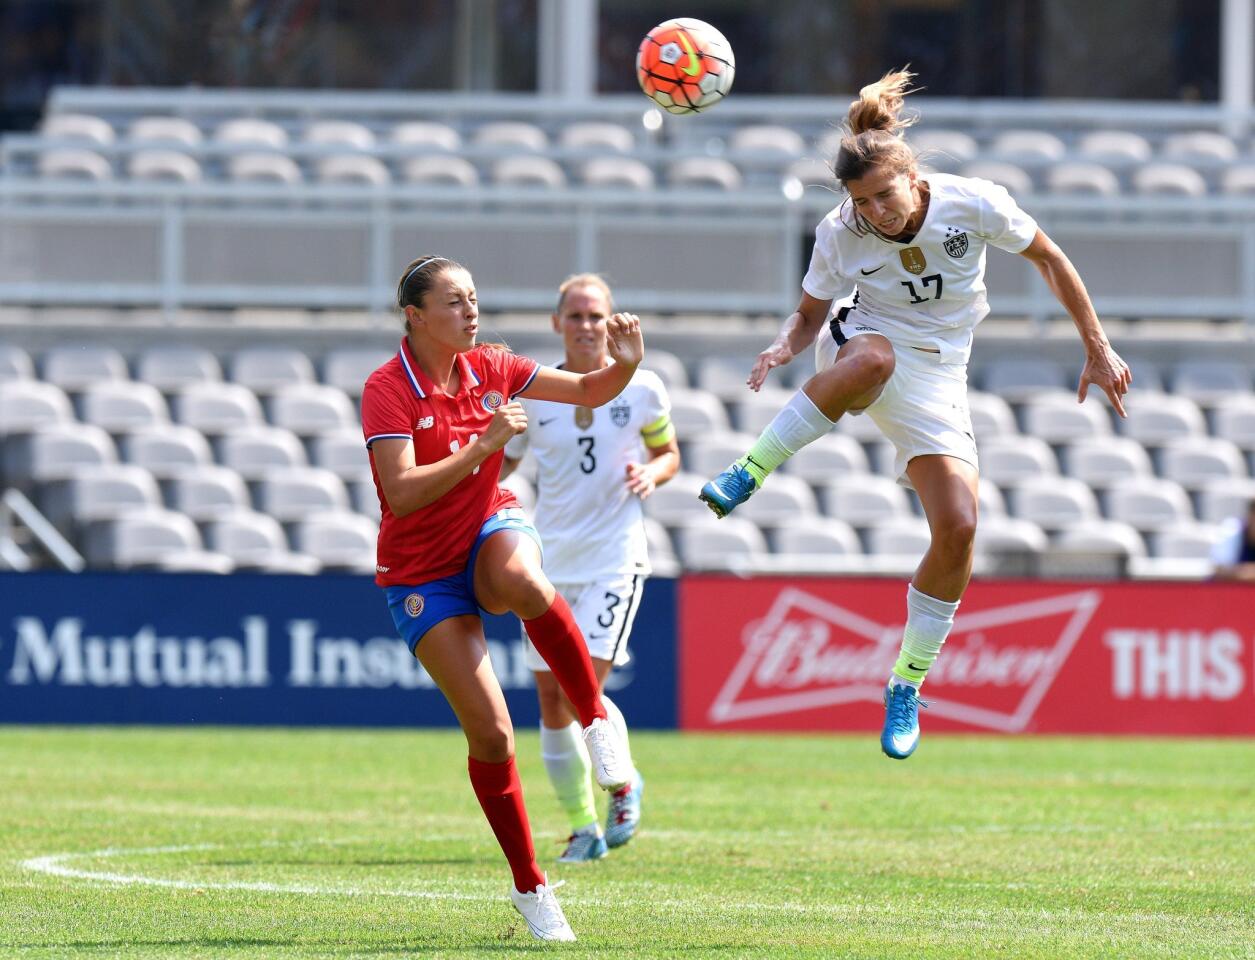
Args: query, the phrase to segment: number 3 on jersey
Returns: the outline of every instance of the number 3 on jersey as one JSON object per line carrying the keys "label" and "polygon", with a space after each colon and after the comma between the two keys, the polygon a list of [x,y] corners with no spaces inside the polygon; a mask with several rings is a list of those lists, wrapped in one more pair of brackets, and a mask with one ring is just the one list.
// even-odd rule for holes
{"label": "number 3 on jersey", "polygon": [[577,441],[583,452],[583,456],[578,466],[583,474],[591,474],[596,468],[596,460],[594,455],[595,437],[578,437]]}

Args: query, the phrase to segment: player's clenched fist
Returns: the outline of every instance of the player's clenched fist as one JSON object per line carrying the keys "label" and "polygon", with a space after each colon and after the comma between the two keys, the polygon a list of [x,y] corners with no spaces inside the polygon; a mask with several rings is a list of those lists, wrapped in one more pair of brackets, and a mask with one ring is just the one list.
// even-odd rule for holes
{"label": "player's clenched fist", "polygon": [[494,451],[503,448],[512,437],[526,430],[528,421],[522,404],[516,400],[505,404],[497,409],[487,430],[479,440]]}
{"label": "player's clenched fist", "polygon": [[625,313],[615,313],[607,322],[607,352],[616,363],[631,366],[637,366],[643,358],[644,348],[639,318],[635,314]]}

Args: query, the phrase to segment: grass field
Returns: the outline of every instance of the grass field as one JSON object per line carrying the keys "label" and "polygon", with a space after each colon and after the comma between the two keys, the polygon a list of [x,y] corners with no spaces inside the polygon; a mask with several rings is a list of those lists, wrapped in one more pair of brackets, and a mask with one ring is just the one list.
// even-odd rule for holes
{"label": "grass field", "polygon": [[[466,782],[464,745],[456,732],[409,732],[0,728],[0,957],[463,957],[559,951],[568,957],[1137,957],[1255,957],[1255,742],[931,737],[906,764],[879,757],[875,738],[637,735],[632,744],[648,779],[645,828],[636,840],[601,863],[554,868],[550,878],[567,881],[560,896],[580,943],[548,946],[533,941],[507,901],[509,875]],[[562,823],[539,764],[535,734],[523,734],[518,752],[543,862],[561,851]]]}

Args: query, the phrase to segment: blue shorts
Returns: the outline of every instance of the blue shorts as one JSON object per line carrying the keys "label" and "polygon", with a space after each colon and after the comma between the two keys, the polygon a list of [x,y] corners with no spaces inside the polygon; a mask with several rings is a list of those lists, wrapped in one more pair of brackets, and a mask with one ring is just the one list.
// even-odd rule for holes
{"label": "blue shorts", "polygon": [[465,571],[418,585],[395,585],[384,588],[390,610],[399,635],[414,653],[421,638],[431,629],[446,619],[462,615],[478,615],[480,608],[474,593],[474,570],[478,553],[489,536],[502,530],[515,530],[527,534],[541,547],[540,536],[521,508],[506,508],[499,511],[484,522],[471,549]]}

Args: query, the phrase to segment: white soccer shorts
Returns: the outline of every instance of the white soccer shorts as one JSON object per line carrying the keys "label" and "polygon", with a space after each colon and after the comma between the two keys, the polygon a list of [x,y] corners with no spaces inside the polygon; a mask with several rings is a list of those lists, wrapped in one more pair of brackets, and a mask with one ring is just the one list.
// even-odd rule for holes
{"label": "white soccer shorts", "polygon": [[[878,398],[864,410],[846,415],[868,415],[895,448],[894,476],[907,487],[906,467],[910,460],[920,455],[937,454],[953,456],[979,468],[976,444],[967,399],[966,364],[943,364],[939,354],[895,344],[895,369]],[[839,346],[826,326],[816,343],[816,369],[822,371],[834,365]],[[842,332],[847,338],[879,332],[861,323],[843,325]]]}
{"label": "white soccer shorts", "polygon": [[[587,583],[554,585],[571,607],[575,620],[586,640],[591,658],[611,661],[616,667],[629,663],[628,641],[643,591],[645,576],[638,574],[620,574],[601,578]],[[533,671],[549,671],[548,667],[525,634],[526,660],[528,668]]]}

